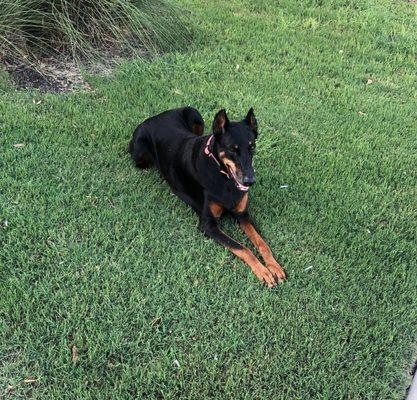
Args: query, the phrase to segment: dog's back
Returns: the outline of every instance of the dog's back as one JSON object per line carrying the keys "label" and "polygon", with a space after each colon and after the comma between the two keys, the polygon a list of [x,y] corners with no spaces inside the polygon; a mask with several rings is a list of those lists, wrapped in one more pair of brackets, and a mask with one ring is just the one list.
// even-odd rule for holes
{"label": "dog's back", "polygon": [[129,151],[133,160],[138,168],[147,168],[155,162],[159,165],[158,160],[162,154],[168,155],[176,152],[181,143],[188,137],[197,135],[198,136],[202,135],[204,131],[204,122],[199,112],[195,109],[191,107],[185,107],[166,111],[150,118],[141,123],[136,129],[129,145]]}

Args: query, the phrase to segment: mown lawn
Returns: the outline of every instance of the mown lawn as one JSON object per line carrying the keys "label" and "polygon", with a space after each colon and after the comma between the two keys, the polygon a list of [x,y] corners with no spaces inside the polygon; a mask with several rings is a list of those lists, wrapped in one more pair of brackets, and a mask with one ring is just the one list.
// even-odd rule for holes
{"label": "mown lawn", "polygon": [[[71,399],[204,399],[404,399],[416,353],[417,323],[417,126],[417,5],[397,0],[210,1],[182,0],[192,12],[200,33],[187,53],[166,55],[151,62],[125,63],[113,78],[90,79],[94,92],[59,96],[5,91],[0,96],[0,398]],[[254,106],[260,126],[256,166],[258,182],[251,192],[251,209],[262,232],[289,276],[289,281],[273,291],[265,289],[242,263],[199,233],[195,215],[168,190],[155,171],[135,171],[125,151],[133,129],[143,119],[162,110],[189,104],[201,110],[208,127],[215,112],[224,106],[235,119],[243,117],[249,106]],[[230,220],[223,227],[239,240],[245,240]]]}

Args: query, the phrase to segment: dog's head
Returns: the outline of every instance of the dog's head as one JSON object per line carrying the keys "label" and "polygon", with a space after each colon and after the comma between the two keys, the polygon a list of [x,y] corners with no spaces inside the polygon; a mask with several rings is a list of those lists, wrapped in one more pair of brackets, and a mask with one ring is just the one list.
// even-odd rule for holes
{"label": "dog's head", "polygon": [[252,107],[241,122],[233,122],[229,121],[225,109],[221,110],[216,114],[213,124],[213,132],[215,140],[217,157],[222,163],[240,190],[245,191],[255,183],[254,168],[253,170],[252,160],[256,147],[255,143],[257,136],[257,122]]}

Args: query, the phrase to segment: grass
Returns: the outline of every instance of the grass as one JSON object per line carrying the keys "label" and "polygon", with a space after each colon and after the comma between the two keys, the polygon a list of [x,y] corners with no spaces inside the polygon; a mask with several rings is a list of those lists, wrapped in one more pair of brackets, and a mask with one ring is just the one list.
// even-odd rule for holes
{"label": "grass", "polygon": [[[106,399],[113,398],[178,399],[403,399],[410,379],[408,373],[416,358],[417,295],[416,244],[417,218],[416,72],[415,63],[417,36],[416,6],[402,1],[257,1],[204,2],[199,0],[183,0],[202,32],[188,53],[171,53],[150,62],[125,63],[112,79],[91,79],[95,92],[58,96],[6,91],[0,99],[0,205],[1,209],[0,386],[5,397]],[[262,232],[289,275],[289,281],[273,291],[262,288],[252,274],[228,252],[202,236],[196,229],[197,219],[169,190],[155,171],[135,171],[125,151],[133,129],[141,120],[159,111],[186,104],[198,107],[208,123],[219,108],[225,107],[236,120],[253,104],[260,126],[256,165],[258,182],[251,192],[251,210]],[[224,230],[244,241],[233,223],[224,221]],[[72,363],[71,346],[78,348],[78,361]]]}

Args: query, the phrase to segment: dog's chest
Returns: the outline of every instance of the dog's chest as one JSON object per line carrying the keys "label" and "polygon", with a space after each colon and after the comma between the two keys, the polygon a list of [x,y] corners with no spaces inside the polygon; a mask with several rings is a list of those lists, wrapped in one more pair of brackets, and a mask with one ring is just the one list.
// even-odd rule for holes
{"label": "dog's chest", "polygon": [[236,188],[234,184],[231,182],[223,186],[222,191],[217,197],[216,201],[226,209],[230,211],[235,209],[236,207],[241,201],[246,194],[246,192],[241,191]]}

